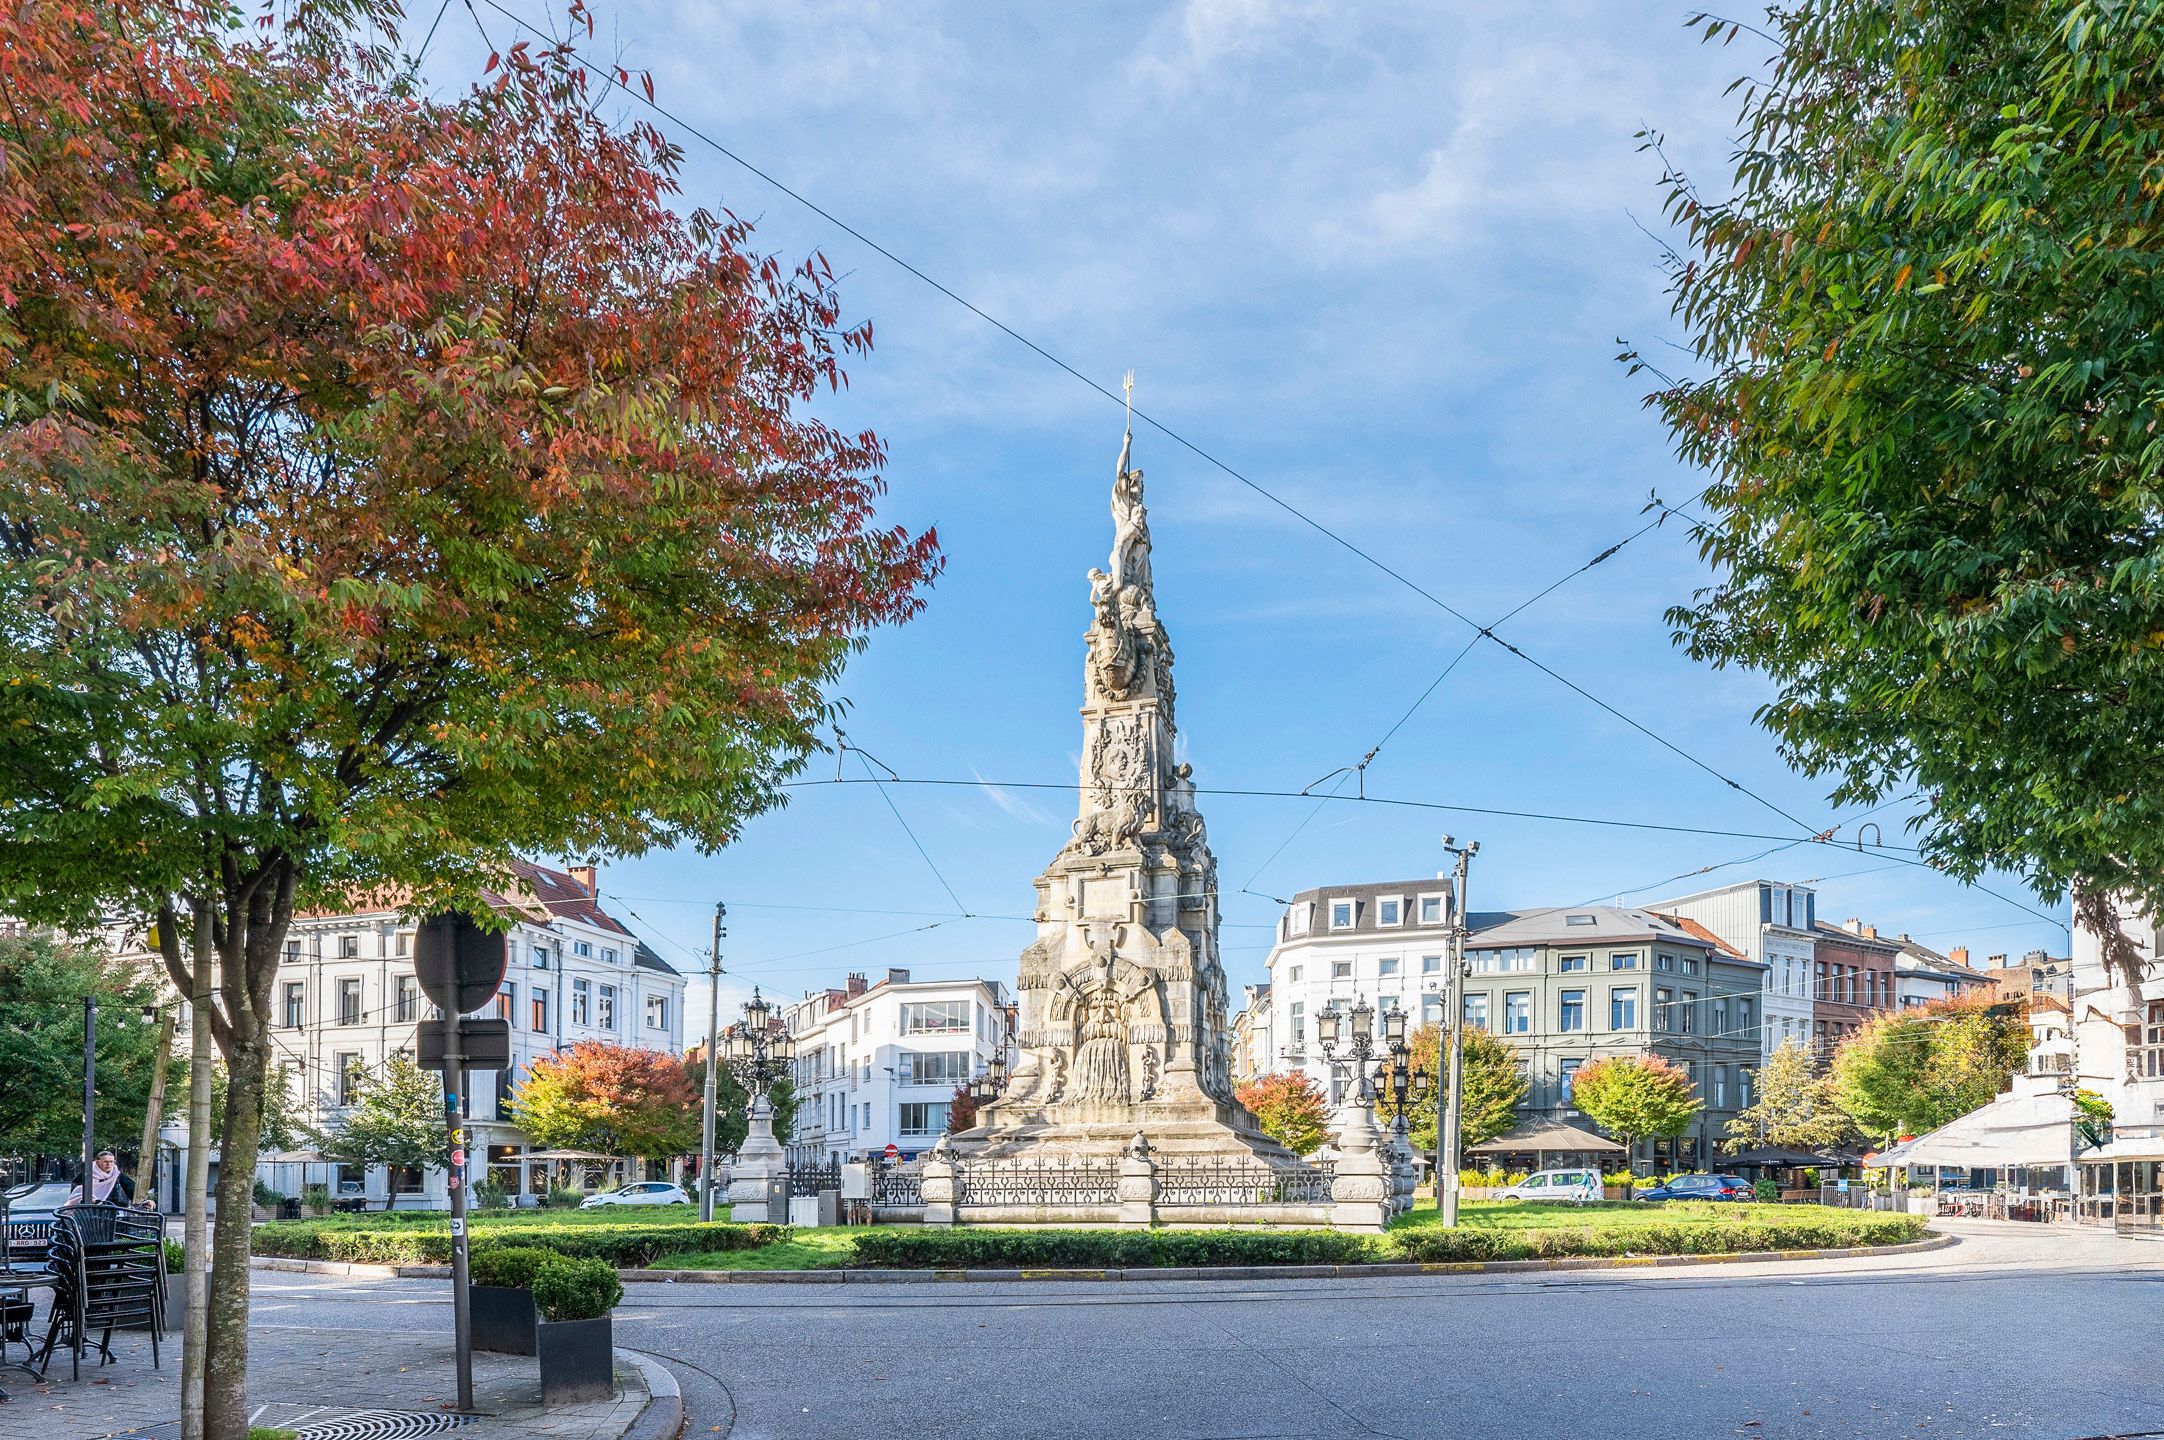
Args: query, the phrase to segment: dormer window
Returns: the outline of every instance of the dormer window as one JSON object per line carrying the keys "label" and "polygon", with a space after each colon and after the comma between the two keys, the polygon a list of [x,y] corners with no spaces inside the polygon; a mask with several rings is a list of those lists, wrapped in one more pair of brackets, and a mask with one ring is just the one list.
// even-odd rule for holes
{"label": "dormer window", "polygon": [[1335,900],[1330,903],[1330,928],[1335,929],[1351,929],[1355,922],[1356,905],[1352,900]]}
{"label": "dormer window", "polygon": [[1572,914],[1566,916],[1565,924],[1571,926],[1591,926],[1597,924],[1597,917],[1590,914]]}
{"label": "dormer window", "polygon": [[1376,922],[1379,926],[1397,927],[1403,923],[1403,900],[1398,896],[1377,899]]}
{"label": "dormer window", "polygon": [[1290,907],[1288,913],[1289,932],[1293,935],[1303,935],[1309,932],[1312,921],[1312,903],[1299,903]]}
{"label": "dormer window", "polygon": [[1418,897],[1418,923],[1425,925],[1438,925],[1445,922],[1446,916],[1444,903],[1445,897],[1439,894],[1431,894]]}

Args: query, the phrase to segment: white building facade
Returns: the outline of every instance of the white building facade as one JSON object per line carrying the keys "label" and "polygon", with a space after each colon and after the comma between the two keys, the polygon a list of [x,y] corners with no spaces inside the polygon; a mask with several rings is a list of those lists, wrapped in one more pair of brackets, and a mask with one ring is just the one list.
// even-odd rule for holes
{"label": "white building facade", "polygon": [[[536,1060],[587,1039],[681,1055],[685,978],[604,909],[592,867],[558,871],[519,861],[517,892],[496,898],[499,911],[512,917],[506,978],[494,1004],[480,1014],[509,1021],[511,1065],[470,1075],[463,1107],[472,1124],[472,1172],[516,1194],[536,1194],[553,1183],[598,1186],[626,1170],[547,1154],[538,1157],[512,1121],[512,1095]],[[394,1055],[415,1056],[417,1024],[440,1013],[421,995],[412,965],[412,919],[386,907],[295,916],[272,993],[271,1065],[283,1074],[295,1119],[316,1130],[333,1130],[352,1102],[356,1077],[382,1068]],[[266,1157],[259,1175],[282,1193],[296,1194],[302,1184],[325,1183],[344,1199],[365,1198],[369,1208],[444,1208],[449,1202],[443,1171],[395,1172],[378,1165],[363,1175],[321,1159]]]}
{"label": "white building facade", "polygon": [[2076,1145],[2082,1212],[2099,1218],[2110,1213],[2121,1230],[2155,1236],[2164,1232],[2164,947],[2164,930],[2150,917],[2130,915],[2122,925],[2139,950],[2132,971],[2106,968],[2100,937],[2077,921],[2072,938],[2072,1030],[2070,1063],[2074,1089],[2092,1091],[2112,1107],[2108,1142],[2099,1147]]}
{"label": "white building facade", "polygon": [[1743,956],[1766,966],[1761,1008],[1763,1023],[1758,1039],[1762,1057],[1791,1039],[1808,1048],[1813,1032],[1816,895],[1809,886],[1756,879],[1652,904],[1647,909],[1686,917],[1698,923]]}
{"label": "white building facade", "polygon": [[881,1156],[892,1146],[896,1157],[907,1162],[947,1133],[954,1091],[986,1072],[995,1057],[1012,1060],[1012,994],[1000,981],[977,979],[913,981],[907,969],[890,969],[877,984],[852,974],[843,987],[812,993],[782,1009],[784,1027],[795,1041],[794,1086],[798,1104],[786,1151],[792,1164]]}

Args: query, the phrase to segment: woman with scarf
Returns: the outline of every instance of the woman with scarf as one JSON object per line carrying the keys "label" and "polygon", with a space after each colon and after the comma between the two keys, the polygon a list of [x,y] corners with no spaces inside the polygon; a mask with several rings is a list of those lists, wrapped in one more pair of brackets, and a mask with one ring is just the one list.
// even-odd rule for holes
{"label": "woman with scarf", "polygon": [[66,1204],[90,1203],[126,1206],[134,1202],[134,1186],[132,1180],[121,1170],[114,1152],[108,1149],[97,1152],[89,1177],[89,1194],[85,1197],[83,1184],[79,1181],[69,1195]]}

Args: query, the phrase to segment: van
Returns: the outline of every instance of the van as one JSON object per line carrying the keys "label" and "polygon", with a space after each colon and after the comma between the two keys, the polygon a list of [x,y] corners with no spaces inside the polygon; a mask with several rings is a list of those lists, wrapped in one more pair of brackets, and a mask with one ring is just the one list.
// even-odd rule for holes
{"label": "van", "polygon": [[1598,1172],[1582,1169],[1544,1170],[1528,1176],[1522,1181],[1499,1191],[1495,1198],[1505,1200],[1590,1202],[1602,1199],[1602,1185]]}

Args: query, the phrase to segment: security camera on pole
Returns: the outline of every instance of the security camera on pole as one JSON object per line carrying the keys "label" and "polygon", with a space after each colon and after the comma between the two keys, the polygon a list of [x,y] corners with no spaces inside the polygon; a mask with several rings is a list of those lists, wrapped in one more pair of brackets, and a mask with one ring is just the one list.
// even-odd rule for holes
{"label": "security camera on pole", "polygon": [[1462,1105],[1464,984],[1468,967],[1464,946],[1469,933],[1469,912],[1466,902],[1469,863],[1480,847],[1476,840],[1459,847],[1451,835],[1442,836],[1442,847],[1456,858],[1452,903],[1453,910],[1446,992],[1445,1032],[1447,1045],[1446,1082],[1439,1094],[1441,1105],[1436,1153],[1437,1201],[1441,1224],[1448,1228],[1457,1224],[1459,1180],[1459,1136]]}

